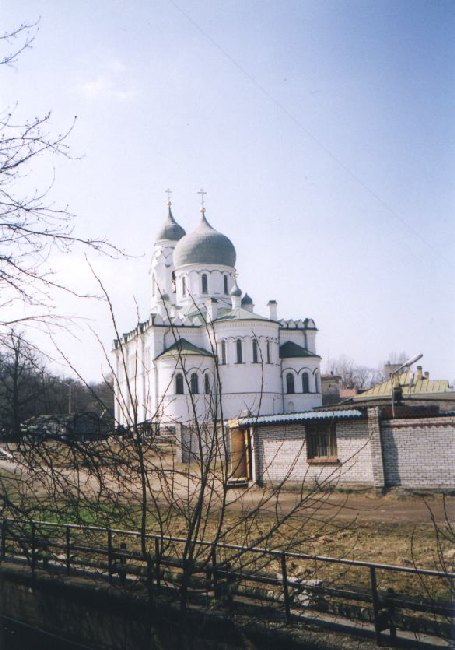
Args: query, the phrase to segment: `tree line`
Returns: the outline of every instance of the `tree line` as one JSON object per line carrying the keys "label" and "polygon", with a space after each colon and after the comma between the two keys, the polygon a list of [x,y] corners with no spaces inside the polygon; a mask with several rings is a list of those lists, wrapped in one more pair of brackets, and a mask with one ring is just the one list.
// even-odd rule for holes
{"label": "tree line", "polygon": [[10,330],[9,334],[2,338],[0,348],[0,431],[3,437],[17,438],[21,437],[21,425],[33,416],[46,415],[57,415],[87,412],[91,412],[106,419],[113,419],[113,399],[112,382],[108,380],[100,382],[86,383],[74,378],[59,376],[49,370],[42,355],[34,345],[27,341],[22,333]]}

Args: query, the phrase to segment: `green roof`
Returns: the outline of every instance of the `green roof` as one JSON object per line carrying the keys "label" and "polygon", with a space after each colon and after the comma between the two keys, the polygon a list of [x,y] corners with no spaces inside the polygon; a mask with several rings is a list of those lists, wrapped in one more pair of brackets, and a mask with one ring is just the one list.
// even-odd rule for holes
{"label": "green roof", "polygon": [[284,359],[284,358],[307,357],[312,357],[319,356],[310,352],[306,349],[295,343],[291,341],[288,341],[280,346],[280,358]]}
{"label": "green roof", "polygon": [[238,307],[239,308],[229,309],[223,308],[219,309],[217,318],[216,319],[217,321],[222,320],[261,320],[266,321],[271,320],[260,315],[242,308]]}
{"label": "green roof", "polygon": [[182,354],[186,356],[190,355],[197,356],[214,356],[212,353],[191,343],[187,340],[182,338],[179,339],[161,353],[156,358],[167,356],[174,356]]}
{"label": "green roof", "polygon": [[[426,378],[418,379],[414,373],[408,371],[400,374],[398,378],[404,396],[414,397],[418,396],[422,398],[429,395],[448,394],[454,395],[455,393],[447,380],[431,380]],[[371,399],[391,396],[393,383],[390,378],[385,381],[351,398],[358,401],[366,399]]]}

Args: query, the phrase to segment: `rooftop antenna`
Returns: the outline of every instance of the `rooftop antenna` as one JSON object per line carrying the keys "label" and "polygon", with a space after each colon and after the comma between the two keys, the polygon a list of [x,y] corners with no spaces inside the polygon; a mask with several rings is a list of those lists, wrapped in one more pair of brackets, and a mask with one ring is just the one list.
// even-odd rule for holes
{"label": "rooftop antenna", "polygon": [[400,391],[401,387],[399,381],[399,375],[400,371],[412,365],[423,357],[423,354],[418,354],[411,358],[405,362],[391,374],[392,392],[392,418],[396,417],[395,416],[395,390]]}

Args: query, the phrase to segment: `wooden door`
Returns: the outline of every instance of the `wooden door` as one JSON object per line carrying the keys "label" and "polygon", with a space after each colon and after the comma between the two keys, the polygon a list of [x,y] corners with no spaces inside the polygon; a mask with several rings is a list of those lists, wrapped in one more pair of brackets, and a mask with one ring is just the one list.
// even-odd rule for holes
{"label": "wooden door", "polygon": [[231,461],[230,474],[230,480],[250,480],[251,476],[251,460],[250,456],[251,452],[249,442],[249,430],[235,428],[231,430],[231,440],[230,457]]}

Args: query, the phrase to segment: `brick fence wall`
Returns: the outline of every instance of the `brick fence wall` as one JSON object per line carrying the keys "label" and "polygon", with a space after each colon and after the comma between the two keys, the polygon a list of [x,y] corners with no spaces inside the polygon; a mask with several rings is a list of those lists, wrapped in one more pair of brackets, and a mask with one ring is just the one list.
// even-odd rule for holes
{"label": "brick fence wall", "polygon": [[455,416],[443,416],[439,417],[401,420],[386,420],[381,423],[381,428],[385,481],[386,487],[400,486],[411,489],[455,489]]}

